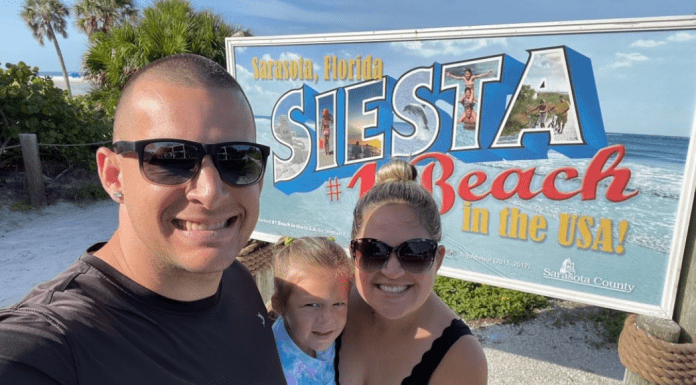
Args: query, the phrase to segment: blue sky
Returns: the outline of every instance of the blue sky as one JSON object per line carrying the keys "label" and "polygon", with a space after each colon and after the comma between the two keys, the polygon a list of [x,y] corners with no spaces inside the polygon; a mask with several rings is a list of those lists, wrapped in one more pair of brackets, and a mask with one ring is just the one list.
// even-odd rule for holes
{"label": "blue sky", "polygon": [[[393,1],[355,0],[318,1],[248,0],[218,2],[211,0],[195,0],[191,2],[197,10],[208,9],[222,15],[227,22],[249,28],[257,35],[266,35],[349,32],[395,29],[415,29],[458,26],[619,18],[689,15],[696,13],[696,1],[678,0],[655,1],[597,0],[570,1],[528,0],[490,0],[479,5],[473,2],[459,2],[436,0],[430,2],[410,0]],[[53,44],[49,42],[41,47],[18,15],[24,0],[0,0],[0,63],[23,61],[30,65],[39,67],[41,71],[59,71],[60,67]],[[69,19],[68,39],[58,38],[68,71],[79,71],[81,59],[87,47],[87,37],[73,28],[73,19]],[[149,0],[136,0],[137,8],[142,9],[153,3]],[[76,1],[68,0],[63,3],[72,8]]]}

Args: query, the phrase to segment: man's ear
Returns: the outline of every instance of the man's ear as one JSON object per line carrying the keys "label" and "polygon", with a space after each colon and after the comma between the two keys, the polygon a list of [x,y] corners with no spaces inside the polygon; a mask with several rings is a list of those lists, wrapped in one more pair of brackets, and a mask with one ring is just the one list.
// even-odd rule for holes
{"label": "man's ear", "polygon": [[106,147],[101,147],[96,151],[97,170],[102,185],[107,194],[118,203],[122,203],[122,198],[117,198],[113,195],[116,193],[122,193],[121,176],[121,166],[119,157],[110,149]]}

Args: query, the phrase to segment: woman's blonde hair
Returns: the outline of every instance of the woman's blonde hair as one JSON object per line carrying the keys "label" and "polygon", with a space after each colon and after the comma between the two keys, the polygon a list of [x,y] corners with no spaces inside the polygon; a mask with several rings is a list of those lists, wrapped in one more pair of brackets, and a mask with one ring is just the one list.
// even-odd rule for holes
{"label": "woman's blonde hair", "polygon": [[288,298],[292,291],[293,272],[299,266],[311,266],[320,267],[333,272],[336,277],[352,277],[353,271],[353,263],[343,248],[331,238],[323,237],[303,237],[299,238],[283,237],[275,244],[274,265],[274,283],[275,291],[274,295],[278,302],[273,304],[273,309],[280,313],[285,306]]}
{"label": "woman's blonde hair", "polygon": [[433,239],[439,242],[442,236],[441,221],[438,207],[432,195],[416,182],[418,172],[414,166],[402,160],[396,159],[386,164],[378,170],[374,186],[364,195],[359,199],[354,210],[354,217],[352,229],[352,238],[355,239],[363,226],[365,215],[384,205],[392,203],[404,203],[410,206],[418,216],[420,222]]}

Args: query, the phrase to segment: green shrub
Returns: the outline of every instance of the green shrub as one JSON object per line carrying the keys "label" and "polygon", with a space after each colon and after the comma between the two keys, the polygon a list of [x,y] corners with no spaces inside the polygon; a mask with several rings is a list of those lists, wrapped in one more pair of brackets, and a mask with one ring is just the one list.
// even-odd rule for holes
{"label": "green shrub", "polygon": [[87,72],[87,76],[95,87],[88,96],[101,104],[109,115],[113,116],[121,91],[129,77],[139,69],[156,60],[173,54],[190,53],[201,55],[211,59],[223,66],[227,65],[225,50],[225,39],[240,31],[250,35],[249,30],[244,31],[241,27],[230,25],[220,16],[210,11],[196,11],[188,0],[157,0],[142,11],[142,17],[132,22],[126,22],[112,29],[108,33],[102,32],[95,33],[90,40],[90,45],[84,57],[85,68]]}
{"label": "green shrub", "polygon": [[438,276],[435,285],[435,292],[451,309],[467,320],[473,320],[485,318],[502,318],[509,322],[516,323],[533,316],[533,309],[549,307],[550,303],[547,298],[542,296],[470,282],[447,277]]}
{"label": "green shrub", "polygon": [[74,201],[86,201],[105,199],[109,197],[101,185],[93,184],[89,184],[81,187],[75,188],[72,192]]}
{"label": "green shrub", "polygon": [[629,313],[627,313],[611,309],[602,309],[590,317],[597,329],[603,332],[607,342],[614,343],[618,343],[619,337],[623,329],[625,321]]}
{"label": "green shrub", "polygon": [[[37,67],[31,68],[21,61],[18,65],[6,64],[7,70],[0,69],[0,152],[4,159],[16,157],[21,153],[19,148],[1,151],[5,147],[19,144],[19,133],[35,133],[39,144],[50,144],[65,145],[104,142],[111,140],[112,121],[102,110],[82,96],[70,97],[67,92],[55,87],[51,79],[39,77]],[[87,146],[40,146],[41,159],[58,159],[70,164],[83,164],[94,168],[94,148]]]}
{"label": "green shrub", "polygon": [[27,212],[32,210],[33,206],[29,203],[25,201],[17,201],[10,206],[11,210],[14,211]]}

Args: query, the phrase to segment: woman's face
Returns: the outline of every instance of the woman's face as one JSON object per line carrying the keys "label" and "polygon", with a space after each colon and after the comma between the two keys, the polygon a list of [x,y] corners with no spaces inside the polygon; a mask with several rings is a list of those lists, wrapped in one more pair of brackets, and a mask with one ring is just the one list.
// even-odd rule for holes
{"label": "woman's face", "polygon": [[[356,288],[363,299],[381,316],[388,319],[398,319],[408,315],[419,309],[426,301],[432,291],[437,271],[441,265],[444,254],[444,248],[440,246],[433,266],[428,270],[419,274],[410,273],[404,270],[394,252],[392,252],[386,264],[377,272],[366,272],[357,267],[355,271]],[[362,229],[356,238],[373,238],[381,241],[393,247],[411,239],[422,238],[432,239],[432,237],[420,222],[418,217],[412,208],[403,203],[392,203],[380,207],[367,214]]]}

